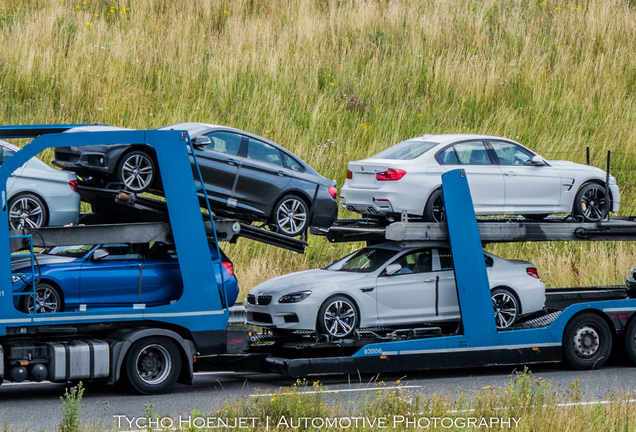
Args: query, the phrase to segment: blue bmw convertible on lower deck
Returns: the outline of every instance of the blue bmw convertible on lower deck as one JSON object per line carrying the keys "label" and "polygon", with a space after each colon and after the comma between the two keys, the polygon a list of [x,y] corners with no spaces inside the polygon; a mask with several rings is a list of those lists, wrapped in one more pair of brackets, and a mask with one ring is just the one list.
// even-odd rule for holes
{"label": "blue bmw convertible on lower deck", "polygon": [[[35,255],[36,307],[37,313],[48,313],[110,307],[150,307],[168,304],[181,296],[183,284],[174,246],[158,242],[142,244],[117,244],[62,246],[45,249]],[[239,293],[238,283],[234,274],[232,262],[221,252],[223,270],[216,266],[215,275],[223,304],[229,306],[233,305]],[[19,275],[30,272],[31,258],[17,258],[12,260],[13,282],[13,293],[32,291],[32,277]],[[34,308],[32,295],[14,295],[14,305],[21,311],[33,314]],[[211,256],[213,260],[218,258],[216,245],[210,245]]]}

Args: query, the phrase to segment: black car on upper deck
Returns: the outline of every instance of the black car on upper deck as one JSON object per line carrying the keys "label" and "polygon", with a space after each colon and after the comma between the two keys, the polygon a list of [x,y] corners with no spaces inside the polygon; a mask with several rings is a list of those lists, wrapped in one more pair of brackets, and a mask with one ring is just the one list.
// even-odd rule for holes
{"label": "black car on upper deck", "polygon": [[[212,209],[218,215],[236,217],[243,220],[265,222],[275,231],[294,237],[304,232],[308,226],[329,227],[337,218],[336,183],[323,177],[295,155],[281,146],[265,138],[235,128],[203,123],[180,123],[162,128],[158,130],[183,130],[188,131]],[[126,190],[138,193],[148,190],[161,191],[161,180],[154,150],[149,146],[133,144],[120,145],[99,145],[56,148],[53,163],[93,182],[101,180],[122,183]],[[71,130],[76,131],[106,130],[105,126],[90,126]]]}

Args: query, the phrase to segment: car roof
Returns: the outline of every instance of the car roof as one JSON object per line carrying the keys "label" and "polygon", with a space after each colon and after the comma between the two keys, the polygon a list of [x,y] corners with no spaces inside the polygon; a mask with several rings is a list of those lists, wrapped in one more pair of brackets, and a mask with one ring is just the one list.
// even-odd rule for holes
{"label": "car roof", "polygon": [[465,140],[478,139],[478,140],[487,139],[494,139],[501,140],[514,141],[507,138],[495,136],[488,135],[472,134],[440,134],[434,135],[428,134],[423,136],[415,137],[408,140],[414,140],[431,142],[440,144]]}

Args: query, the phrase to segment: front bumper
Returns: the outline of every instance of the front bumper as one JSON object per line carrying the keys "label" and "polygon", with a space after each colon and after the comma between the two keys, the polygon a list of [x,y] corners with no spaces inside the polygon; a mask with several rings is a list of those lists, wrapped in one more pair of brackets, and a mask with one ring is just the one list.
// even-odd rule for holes
{"label": "front bumper", "polygon": [[278,298],[273,298],[269,305],[254,305],[247,302],[244,303],[247,316],[247,323],[253,325],[274,329],[291,330],[316,330],[316,321],[319,305],[314,305],[313,302],[307,302],[308,298],[297,303],[278,303]]}

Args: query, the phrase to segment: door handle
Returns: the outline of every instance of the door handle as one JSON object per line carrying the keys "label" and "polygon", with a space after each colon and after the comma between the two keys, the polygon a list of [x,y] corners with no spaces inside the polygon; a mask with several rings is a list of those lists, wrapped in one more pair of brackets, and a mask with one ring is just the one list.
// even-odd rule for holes
{"label": "door handle", "polygon": [[435,282],[436,279],[434,278],[429,278],[427,279],[426,279],[422,282],[428,283]]}
{"label": "door handle", "polygon": [[234,159],[228,159],[227,162],[230,165],[234,165],[234,166],[238,165],[238,161]]}
{"label": "door handle", "polygon": [[280,170],[276,172],[278,176],[286,176],[286,175],[282,170],[281,172]]}
{"label": "door handle", "polygon": [[127,264],[127,267],[135,268],[139,268],[140,266],[140,264]]}
{"label": "door handle", "polygon": [[517,174],[517,173],[510,171],[509,172],[505,172],[504,175],[509,176],[516,176]]}

